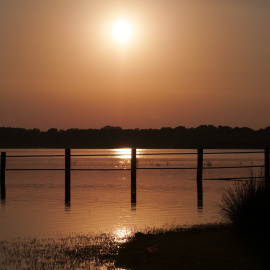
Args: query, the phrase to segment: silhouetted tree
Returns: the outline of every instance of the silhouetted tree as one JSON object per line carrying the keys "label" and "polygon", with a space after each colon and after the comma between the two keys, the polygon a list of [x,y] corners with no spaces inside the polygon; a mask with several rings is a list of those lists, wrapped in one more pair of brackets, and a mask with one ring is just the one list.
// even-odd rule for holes
{"label": "silhouetted tree", "polygon": [[266,128],[255,131],[247,127],[239,128],[240,127],[233,128],[226,126],[201,125],[195,128],[187,128],[180,126],[175,128],[167,127],[163,127],[160,129],[123,129],[117,126],[110,126],[108,125],[100,129],[79,129],[75,128],[59,131],[55,128],[51,128],[44,132],[37,129],[29,129],[6,127],[0,127],[0,147],[3,148],[43,148],[64,148],[68,147],[73,148],[110,148],[125,147],[148,148],[196,148],[200,147],[207,148],[262,148],[270,146],[270,126]]}

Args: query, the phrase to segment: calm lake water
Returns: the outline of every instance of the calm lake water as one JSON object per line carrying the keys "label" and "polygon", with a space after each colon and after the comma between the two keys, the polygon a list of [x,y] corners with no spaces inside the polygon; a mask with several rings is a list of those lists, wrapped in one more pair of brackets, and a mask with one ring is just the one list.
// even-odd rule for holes
{"label": "calm lake water", "polygon": [[[20,171],[6,170],[6,200],[1,200],[0,211],[0,240],[18,237],[43,237],[47,235],[73,233],[92,233],[111,232],[120,236],[147,227],[169,227],[173,225],[188,225],[221,221],[218,204],[225,189],[234,185],[234,181],[225,181],[203,180],[203,207],[198,207],[197,202],[196,169],[168,170],[158,169],[167,167],[196,168],[197,162],[197,150],[137,150],[138,168],[156,168],[156,170],[137,170],[137,197],[136,204],[131,204],[131,189],[130,170],[120,171],[97,171],[77,170],[71,171],[71,203],[69,207],[65,205],[65,171]],[[203,178],[249,177],[251,173],[251,168],[231,169],[212,169],[218,166],[244,166],[263,165],[264,153],[214,154],[218,152],[231,152],[231,150],[205,150],[204,165]],[[71,155],[88,155],[117,154],[113,156],[71,156],[71,169],[109,169],[130,168],[130,149],[98,150],[83,150],[71,150]],[[8,157],[12,156],[37,155],[64,155],[64,149],[1,149],[7,153],[6,169],[37,169],[42,168],[49,169],[64,169],[64,156],[50,157]],[[259,175],[261,168],[255,168],[252,173]],[[169,155],[169,153],[185,153],[182,155]],[[162,155],[143,155],[142,154],[154,154],[160,153]]]}

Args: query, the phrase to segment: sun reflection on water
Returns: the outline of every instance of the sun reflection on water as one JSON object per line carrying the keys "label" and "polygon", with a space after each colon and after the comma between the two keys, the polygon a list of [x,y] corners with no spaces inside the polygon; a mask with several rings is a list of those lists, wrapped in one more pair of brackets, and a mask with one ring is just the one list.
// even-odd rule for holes
{"label": "sun reflection on water", "polygon": [[117,227],[112,233],[113,236],[115,241],[120,244],[123,243],[127,242],[130,237],[132,236],[133,232],[130,228],[124,227]]}
{"label": "sun reflection on water", "polygon": [[126,159],[130,159],[131,157],[131,149],[129,148],[125,148],[121,149],[114,149],[114,154],[118,155],[116,156],[117,158]]}

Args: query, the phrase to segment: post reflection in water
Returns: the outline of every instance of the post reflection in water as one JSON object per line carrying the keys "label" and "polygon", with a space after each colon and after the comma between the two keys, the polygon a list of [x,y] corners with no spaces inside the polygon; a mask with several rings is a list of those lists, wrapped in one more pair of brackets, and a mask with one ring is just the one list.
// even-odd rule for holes
{"label": "post reflection in water", "polygon": [[1,204],[5,205],[6,201],[6,191],[5,184],[4,186],[2,182],[1,189]]}
{"label": "post reflection in water", "polygon": [[198,212],[201,212],[199,213],[203,212],[203,200],[198,200],[197,203],[197,208]]}
{"label": "post reflection in water", "polygon": [[131,187],[131,210],[134,211],[136,210],[136,205],[137,201],[136,196],[137,198],[136,189],[136,185],[135,187]]}
{"label": "post reflection in water", "polygon": [[133,183],[131,183],[131,208],[133,211],[136,210],[137,196],[136,182],[136,178],[135,180],[135,184],[134,182],[134,178],[133,181]]}
{"label": "post reflection in water", "polygon": [[1,206],[5,206],[6,204],[6,198],[1,198]]}
{"label": "post reflection in water", "polygon": [[6,196],[6,190],[5,186],[1,186],[1,201],[4,200],[5,202]]}
{"label": "post reflection in water", "polygon": [[70,208],[71,202],[70,185],[68,189],[65,185],[65,208]]}
{"label": "post reflection in water", "polygon": [[70,212],[70,206],[71,206],[70,202],[65,202],[65,212]]}
{"label": "post reflection in water", "polygon": [[136,211],[136,203],[131,203],[131,211]]}

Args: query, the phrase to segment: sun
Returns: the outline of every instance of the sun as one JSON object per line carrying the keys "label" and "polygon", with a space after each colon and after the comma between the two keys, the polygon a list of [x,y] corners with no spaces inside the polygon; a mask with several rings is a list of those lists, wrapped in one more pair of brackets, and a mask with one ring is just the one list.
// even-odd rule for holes
{"label": "sun", "polygon": [[131,39],[132,35],[132,27],[130,23],[127,20],[123,19],[119,19],[113,24],[112,33],[113,37],[119,42],[121,43],[125,43],[129,41]]}

